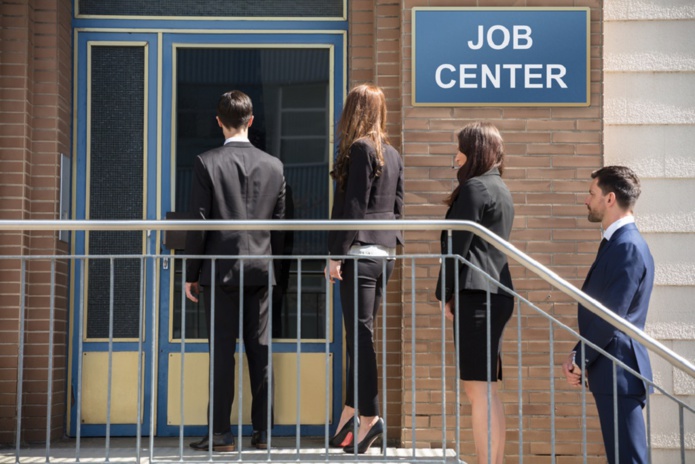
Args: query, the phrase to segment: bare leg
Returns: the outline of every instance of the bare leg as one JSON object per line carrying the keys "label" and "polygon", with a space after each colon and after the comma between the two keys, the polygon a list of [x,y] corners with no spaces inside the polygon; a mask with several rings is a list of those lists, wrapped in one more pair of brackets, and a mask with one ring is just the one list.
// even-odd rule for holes
{"label": "bare leg", "polygon": [[478,464],[502,464],[504,459],[504,453],[506,430],[505,416],[503,406],[498,394],[497,383],[491,383],[491,408],[490,412],[491,450],[490,460],[488,462],[488,413],[487,382],[479,381],[463,381],[463,386],[472,406],[472,424]]}

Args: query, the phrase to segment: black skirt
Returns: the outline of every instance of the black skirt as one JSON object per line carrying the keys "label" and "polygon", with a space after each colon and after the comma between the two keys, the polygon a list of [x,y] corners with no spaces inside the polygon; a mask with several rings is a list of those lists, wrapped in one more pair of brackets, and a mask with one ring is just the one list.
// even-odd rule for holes
{"label": "black skirt", "polygon": [[[459,348],[459,363],[461,380],[472,381],[488,381],[487,356],[487,294],[483,291],[464,290],[459,293],[459,318],[458,323],[460,339]],[[514,304],[514,299],[508,295],[490,294],[491,335],[490,358],[490,381],[502,380],[502,366],[500,354],[501,339],[503,331],[513,312]],[[454,325],[454,340],[456,340],[456,325]]]}

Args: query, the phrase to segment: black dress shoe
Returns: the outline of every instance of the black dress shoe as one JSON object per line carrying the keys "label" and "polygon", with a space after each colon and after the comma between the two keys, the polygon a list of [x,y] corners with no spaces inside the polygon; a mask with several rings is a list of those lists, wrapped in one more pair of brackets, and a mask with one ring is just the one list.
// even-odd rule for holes
{"label": "black dress shoe", "polygon": [[[235,451],[236,449],[234,437],[231,432],[223,433],[213,433],[213,442],[212,447],[213,451],[224,451],[228,452]],[[200,441],[191,443],[190,447],[195,450],[200,451],[209,451],[209,438],[206,434]]]}
{"label": "black dress shoe", "polygon": [[268,448],[268,437],[266,431],[253,431],[251,439],[251,446],[255,447],[256,449],[260,449],[264,450]]}
{"label": "black dress shoe", "polygon": [[[382,436],[384,431],[384,423],[382,418],[379,418],[378,420],[367,433],[363,440],[356,445],[358,455],[359,454],[364,454],[369,449],[376,439]],[[353,443],[346,446],[342,449],[347,453],[355,453],[355,442],[353,439]]]}
{"label": "black dress shoe", "polygon": [[[329,446],[335,448],[341,448],[346,446],[352,444],[353,440],[354,431],[355,417],[353,416],[345,423],[338,433],[331,438],[329,442]],[[357,419],[357,428],[359,428],[359,419]]]}

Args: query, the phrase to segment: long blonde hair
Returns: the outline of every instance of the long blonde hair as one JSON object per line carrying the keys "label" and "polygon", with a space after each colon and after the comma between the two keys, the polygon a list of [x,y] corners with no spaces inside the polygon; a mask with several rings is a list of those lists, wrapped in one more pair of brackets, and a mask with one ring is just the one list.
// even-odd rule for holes
{"label": "long blonde hair", "polygon": [[336,180],[339,188],[344,189],[347,181],[350,148],[355,141],[362,139],[368,139],[374,147],[377,159],[376,176],[380,176],[384,161],[382,143],[388,144],[386,129],[386,118],[387,114],[385,96],[379,87],[369,84],[363,84],[355,87],[348,93],[338,125],[338,154],[334,168],[331,172],[332,178]]}

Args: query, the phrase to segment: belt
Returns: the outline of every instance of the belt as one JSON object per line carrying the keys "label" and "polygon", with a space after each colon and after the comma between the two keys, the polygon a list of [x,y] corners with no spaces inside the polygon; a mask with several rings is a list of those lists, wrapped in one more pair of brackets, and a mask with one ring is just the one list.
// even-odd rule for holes
{"label": "belt", "polygon": [[383,257],[387,257],[391,259],[395,259],[396,252],[396,248],[390,248],[379,245],[369,244],[371,245],[352,245],[348,251],[347,255],[356,256],[366,256]]}

